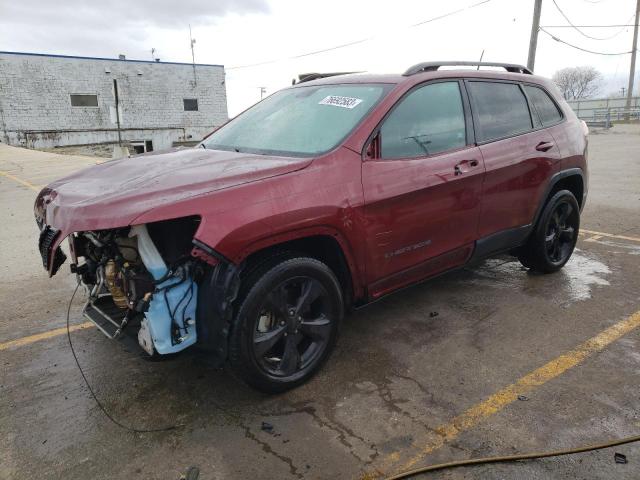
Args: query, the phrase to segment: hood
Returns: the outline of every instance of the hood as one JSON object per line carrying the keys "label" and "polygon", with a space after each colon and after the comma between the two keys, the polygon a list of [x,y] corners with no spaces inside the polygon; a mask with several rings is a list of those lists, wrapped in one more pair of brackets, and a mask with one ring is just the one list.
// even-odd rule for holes
{"label": "hood", "polygon": [[111,228],[128,225],[138,216],[152,209],[192,197],[300,170],[311,163],[312,159],[271,156],[191,148],[110,161],[80,171],[50,184],[39,195],[35,205],[44,205],[47,224],[69,233],[74,231]]}

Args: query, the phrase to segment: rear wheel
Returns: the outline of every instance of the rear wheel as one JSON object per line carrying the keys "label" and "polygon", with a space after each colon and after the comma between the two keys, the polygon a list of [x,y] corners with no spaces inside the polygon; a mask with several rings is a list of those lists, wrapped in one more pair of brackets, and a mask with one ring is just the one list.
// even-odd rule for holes
{"label": "rear wheel", "polygon": [[237,312],[230,342],[230,360],[233,367],[243,380],[257,389],[271,393],[285,391],[298,385],[310,378],[327,359],[335,343],[339,324],[343,313],[343,300],[339,283],[332,271],[324,263],[311,258],[300,257],[286,259],[278,258],[264,265],[247,278],[248,287]]}
{"label": "rear wheel", "polygon": [[573,194],[567,190],[561,190],[553,195],[546,205],[531,236],[526,244],[519,251],[518,258],[525,267],[544,273],[551,273],[557,271],[563,267],[572,255],[578,236],[580,221],[580,215],[579,206]]}

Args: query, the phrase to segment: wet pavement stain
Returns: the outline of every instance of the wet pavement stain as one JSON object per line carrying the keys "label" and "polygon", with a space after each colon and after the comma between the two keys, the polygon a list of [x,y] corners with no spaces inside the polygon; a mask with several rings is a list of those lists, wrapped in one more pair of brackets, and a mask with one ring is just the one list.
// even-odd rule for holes
{"label": "wet pavement stain", "polygon": [[610,275],[611,271],[608,266],[596,259],[594,255],[591,255],[579,249],[575,249],[572,256],[560,273],[566,280],[563,287],[568,293],[572,300],[578,301],[587,299],[592,297],[592,291],[595,286],[607,286],[611,283],[605,278]]}
{"label": "wet pavement stain", "polygon": [[549,295],[565,303],[586,300],[592,297],[593,288],[599,286],[609,286],[610,282],[606,279],[611,273],[611,269],[593,254],[589,254],[580,249],[576,248],[572,256],[562,270],[550,275],[543,275],[530,271],[521,265],[517,259],[509,258],[499,258],[486,260],[481,266],[475,269],[468,269],[472,277],[461,281],[468,283],[504,289],[510,289],[535,294]]}

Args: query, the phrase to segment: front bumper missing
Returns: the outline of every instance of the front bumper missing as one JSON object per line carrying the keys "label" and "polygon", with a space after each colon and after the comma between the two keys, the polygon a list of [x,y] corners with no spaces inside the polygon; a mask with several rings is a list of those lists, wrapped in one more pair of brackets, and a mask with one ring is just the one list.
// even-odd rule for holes
{"label": "front bumper missing", "polygon": [[83,310],[83,316],[95,324],[98,329],[106,336],[111,339],[116,339],[119,335],[118,329],[120,328],[125,316],[125,312],[116,306],[110,295],[105,294],[95,299],[87,302]]}
{"label": "front bumper missing", "polygon": [[137,339],[137,332],[140,326],[142,315],[138,314],[124,322],[126,315],[125,311],[116,306],[110,294],[101,294],[97,299],[87,301],[83,309],[83,316],[94,324],[104,335],[110,339],[120,341],[133,351],[141,352],[141,347]]}
{"label": "front bumper missing", "polygon": [[59,246],[53,249],[57,239],[61,232],[45,224],[40,233],[38,245],[44,267],[50,274],[52,277],[57,272],[61,265],[65,262],[67,257]]}

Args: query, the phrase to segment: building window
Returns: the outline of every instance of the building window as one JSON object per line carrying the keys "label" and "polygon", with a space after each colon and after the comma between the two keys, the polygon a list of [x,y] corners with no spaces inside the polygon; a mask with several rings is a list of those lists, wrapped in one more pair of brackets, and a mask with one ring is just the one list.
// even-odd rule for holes
{"label": "building window", "polygon": [[70,97],[71,101],[71,105],[75,107],[98,107],[98,100],[97,95],[87,94],[71,94]]}
{"label": "building window", "polygon": [[198,111],[198,103],[197,99],[183,99],[184,105],[184,111]]}

